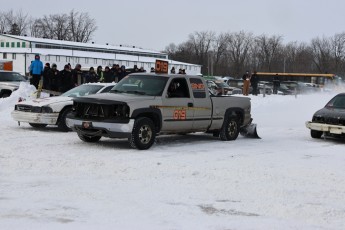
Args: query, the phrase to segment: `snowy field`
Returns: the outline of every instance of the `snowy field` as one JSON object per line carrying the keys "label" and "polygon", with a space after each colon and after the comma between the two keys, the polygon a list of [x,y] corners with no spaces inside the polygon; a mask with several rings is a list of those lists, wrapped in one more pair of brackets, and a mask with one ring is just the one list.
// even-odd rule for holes
{"label": "snowy field", "polygon": [[21,89],[9,98],[0,100],[0,229],[137,229],[201,230],[260,229],[345,229],[345,141],[328,139],[312,140],[304,122],[311,119],[314,112],[325,105],[335,94],[302,95],[297,97],[276,95],[252,97],[252,113],[254,120],[258,125],[258,132],[262,139],[250,139],[241,137],[231,142],[223,142],[209,135],[201,134],[192,134],[185,136],[160,136],[151,149],[144,151],[130,149],[126,140],[102,138],[100,142],[93,144],[83,143],[74,132],[64,133],[60,132],[54,126],[38,131],[25,124],[19,125],[10,118],[10,113],[19,94],[28,94]]}

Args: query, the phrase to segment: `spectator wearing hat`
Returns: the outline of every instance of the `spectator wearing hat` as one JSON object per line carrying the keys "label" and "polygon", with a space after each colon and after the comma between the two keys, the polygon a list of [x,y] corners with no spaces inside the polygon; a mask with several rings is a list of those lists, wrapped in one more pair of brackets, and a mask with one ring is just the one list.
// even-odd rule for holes
{"label": "spectator wearing hat", "polygon": [[48,73],[49,82],[49,86],[48,86],[50,90],[55,91],[59,91],[60,85],[60,74],[58,68],[57,70],[57,65],[54,63],[53,63],[51,68]]}
{"label": "spectator wearing hat", "polygon": [[97,69],[97,71],[96,72],[99,78],[100,83],[101,82],[104,82],[104,78],[102,66],[98,66]]}
{"label": "spectator wearing hat", "polygon": [[120,68],[118,73],[119,73],[118,77],[118,81],[121,81],[127,74],[126,69],[124,65],[122,65],[121,68]]}
{"label": "spectator wearing hat", "polygon": [[98,78],[99,80],[98,76],[95,71],[93,67],[90,67],[89,71],[85,77],[85,82],[87,83],[91,83],[98,82]]}
{"label": "spectator wearing hat", "polygon": [[176,67],[172,67],[170,71],[171,74],[175,74],[176,73],[175,68]]}
{"label": "spectator wearing hat", "polygon": [[103,74],[104,80],[103,82],[110,83],[114,81],[115,80],[114,77],[113,73],[111,72],[109,67],[107,66],[106,66]]}
{"label": "spectator wearing hat", "polygon": [[49,87],[50,83],[49,85],[49,79],[48,75],[50,68],[50,64],[48,63],[46,63],[44,67],[43,74],[43,89],[49,89],[47,90],[51,89]]}
{"label": "spectator wearing hat", "polygon": [[37,53],[35,56],[35,60],[31,63],[30,68],[30,74],[32,75],[32,79],[31,84],[33,85],[38,89],[39,82],[41,78],[43,71],[43,64],[40,60],[40,57]]}
{"label": "spectator wearing hat", "polygon": [[81,69],[81,65],[80,64],[76,64],[75,68],[72,71],[72,75],[73,87],[79,86],[79,85],[83,84],[82,73]]}
{"label": "spectator wearing hat", "polygon": [[70,69],[69,65],[65,65],[64,68],[64,70],[60,71],[60,80],[61,78],[60,92],[65,92],[73,88],[72,74]]}
{"label": "spectator wearing hat", "polygon": [[242,78],[243,82],[243,95],[248,96],[249,94],[250,81],[251,77],[248,70],[247,70],[245,74],[244,74]]}

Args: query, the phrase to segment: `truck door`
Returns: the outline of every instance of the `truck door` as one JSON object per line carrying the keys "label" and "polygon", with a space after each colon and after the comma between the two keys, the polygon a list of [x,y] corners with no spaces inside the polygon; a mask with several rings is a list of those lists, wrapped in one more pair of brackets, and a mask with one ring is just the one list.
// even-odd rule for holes
{"label": "truck door", "polygon": [[189,80],[191,85],[194,102],[193,106],[194,112],[193,130],[206,130],[211,123],[212,108],[212,104],[210,99],[206,91],[208,89],[207,85],[205,85],[201,79],[197,78],[190,78]]}
{"label": "truck door", "polygon": [[193,107],[193,99],[190,93],[189,87],[185,78],[172,78],[166,90],[164,91],[162,99],[163,105],[161,111],[162,111],[163,119],[162,131],[173,131],[180,132],[189,131],[192,129],[193,123],[194,110],[189,108]]}

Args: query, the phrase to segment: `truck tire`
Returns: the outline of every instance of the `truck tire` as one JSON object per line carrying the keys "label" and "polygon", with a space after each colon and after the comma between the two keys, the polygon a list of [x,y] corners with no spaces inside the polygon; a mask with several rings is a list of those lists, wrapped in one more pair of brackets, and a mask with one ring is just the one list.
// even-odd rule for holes
{"label": "truck tire", "polygon": [[321,137],[323,133],[322,131],[312,130],[310,132],[312,138],[317,138],[317,139],[321,138]]}
{"label": "truck tire", "polygon": [[34,123],[30,123],[28,124],[34,128],[44,128],[48,125],[46,124],[40,124]]}
{"label": "truck tire", "polygon": [[90,136],[92,137],[85,135],[82,134],[78,132],[77,133],[78,136],[82,141],[92,143],[98,142],[101,138],[101,136]]}
{"label": "truck tire", "polygon": [[129,141],[130,145],[132,148],[136,148],[140,150],[145,150],[150,148],[153,144],[155,140],[156,135],[155,126],[153,122],[150,118],[143,117],[139,117],[141,118],[136,119],[134,125],[131,136],[129,137]]}
{"label": "truck tire", "polygon": [[221,140],[224,141],[228,141],[237,139],[240,130],[238,118],[234,116],[227,116],[225,119],[222,127],[219,134]]}
{"label": "truck tire", "polygon": [[73,110],[71,109],[73,108],[69,107],[65,109],[64,109],[59,118],[58,124],[58,128],[62,131],[67,132],[71,130],[66,124],[66,118],[68,114],[69,113]]}

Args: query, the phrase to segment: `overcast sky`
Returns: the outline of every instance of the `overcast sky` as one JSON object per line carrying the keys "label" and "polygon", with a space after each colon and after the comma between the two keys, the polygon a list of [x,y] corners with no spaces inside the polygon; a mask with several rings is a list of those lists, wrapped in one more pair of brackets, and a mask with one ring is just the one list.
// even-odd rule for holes
{"label": "overcast sky", "polygon": [[72,9],[81,12],[88,12],[92,18],[96,19],[98,28],[92,40],[96,43],[103,44],[108,43],[116,45],[122,44],[133,45],[148,49],[162,50],[171,43],[179,44],[187,40],[190,33],[209,30],[219,33],[224,32],[238,32],[242,30],[257,35],[265,34],[270,35],[282,35],[284,43],[292,41],[307,42],[318,36],[332,36],[337,33],[345,32],[345,0],[216,0],[113,0],[84,0],[80,1],[70,0],[34,0],[29,3],[25,0],[11,0],[5,4],[1,4],[1,11],[6,11],[11,9],[15,11],[21,9],[34,17],[58,13],[67,13]]}

